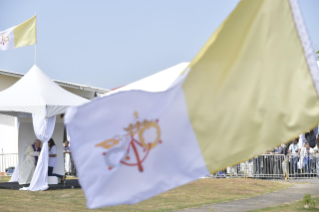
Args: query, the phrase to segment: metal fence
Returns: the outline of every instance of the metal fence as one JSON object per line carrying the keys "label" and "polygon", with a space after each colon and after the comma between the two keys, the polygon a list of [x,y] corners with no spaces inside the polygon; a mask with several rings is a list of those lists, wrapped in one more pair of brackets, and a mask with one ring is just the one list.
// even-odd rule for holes
{"label": "metal fence", "polygon": [[[287,180],[290,178],[312,178],[319,177],[319,153],[315,154],[316,153],[307,153],[301,152],[299,155],[295,154],[296,155],[270,154],[264,154],[256,157],[252,159],[227,168],[216,173],[210,175],[205,177],[216,178],[246,178],[277,179],[284,178]],[[18,161],[18,153],[9,153],[5,154],[0,154],[0,175],[12,174],[7,169],[11,167],[15,167]],[[76,176],[76,169],[72,157],[70,157],[69,164],[65,166],[65,170],[67,175]]]}
{"label": "metal fence", "polygon": [[285,155],[281,154],[263,154],[263,155],[255,157],[253,160],[253,169],[252,176],[255,178],[281,178],[284,176],[285,172]]}
{"label": "metal fence", "polygon": [[231,167],[227,167],[226,169],[210,175],[205,177],[216,178],[249,178],[272,179],[284,179],[288,180],[290,178],[310,178],[319,177],[319,154],[310,153],[312,154],[301,152],[301,154],[297,156],[298,155],[268,154],[264,154],[256,157],[250,160],[243,162]]}
{"label": "metal fence", "polygon": [[286,156],[285,165],[287,176],[289,178],[305,178],[318,177],[319,175],[319,154],[311,153],[305,153],[301,152],[300,155],[295,154]]}
{"label": "metal fence", "polygon": [[[6,175],[6,169],[10,168],[11,167],[15,167],[18,161],[18,153],[7,153],[5,154],[0,154],[0,171],[1,175]],[[13,173],[12,172],[11,169],[8,173],[9,175]]]}
{"label": "metal fence", "polygon": [[282,178],[285,173],[284,163],[285,159],[285,155],[279,154],[264,154],[247,161],[243,162],[231,167],[227,167],[226,169],[210,175],[207,177],[220,178],[234,178],[238,177],[243,178],[241,177],[260,178]]}
{"label": "metal fence", "polygon": [[[11,175],[13,172],[13,170],[9,168],[14,167],[14,169],[18,162],[18,153],[7,153],[5,154],[0,154],[0,175]],[[67,166],[65,166],[65,170],[66,174],[72,176],[76,176],[76,169],[73,161],[71,156],[70,164]]]}

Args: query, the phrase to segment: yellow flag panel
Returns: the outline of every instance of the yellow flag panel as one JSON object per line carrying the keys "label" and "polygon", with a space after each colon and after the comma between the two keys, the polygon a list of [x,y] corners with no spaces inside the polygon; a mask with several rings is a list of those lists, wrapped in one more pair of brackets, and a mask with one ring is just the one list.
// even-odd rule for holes
{"label": "yellow flag panel", "polygon": [[33,17],[20,25],[19,25],[14,28],[14,34],[15,48],[31,45],[36,44],[36,16]]}
{"label": "yellow flag panel", "polygon": [[291,139],[319,123],[319,115],[318,98],[293,16],[292,9],[288,0],[243,0],[217,30],[190,64],[191,70],[183,85],[190,120],[208,169],[213,172],[252,157]]}

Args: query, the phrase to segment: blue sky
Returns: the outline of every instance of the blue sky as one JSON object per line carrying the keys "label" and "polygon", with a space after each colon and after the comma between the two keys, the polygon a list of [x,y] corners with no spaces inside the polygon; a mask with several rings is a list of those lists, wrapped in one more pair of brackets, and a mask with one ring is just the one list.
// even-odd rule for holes
{"label": "blue sky", "polygon": [[[140,0],[133,1],[129,0],[114,1],[108,0],[93,0],[89,1],[59,0],[50,1],[46,0],[0,0],[0,31],[19,24],[30,18],[37,12],[37,64],[50,78],[105,88],[113,88],[127,84],[182,62],[189,61],[195,56],[202,46],[215,30],[235,7],[239,1],[235,0],[222,1],[218,0],[162,0],[158,1]],[[0,53],[0,69],[25,73],[31,68],[34,62],[34,45]],[[319,47],[319,0],[299,0],[312,41]]]}

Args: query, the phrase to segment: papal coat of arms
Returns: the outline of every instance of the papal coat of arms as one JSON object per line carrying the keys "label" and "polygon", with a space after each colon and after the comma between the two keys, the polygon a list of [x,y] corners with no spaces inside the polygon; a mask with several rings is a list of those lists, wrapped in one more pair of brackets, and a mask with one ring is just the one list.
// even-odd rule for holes
{"label": "papal coat of arms", "polygon": [[[134,114],[137,120],[134,124],[129,124],[128,127],[124,128],[124,135],[118,135],[110,139],[108,139],[94,146],[101,147],[109,151],[104,152],[105,160],[109,168],[109,170],[113,170],[113,165],[112,160],[116,159],[117,155],[122,156],[123,154],[121,152],[125,151],[125,157],[121,158],[120,163],[129,166],[137,166],[139,171],[143,173],[143,163],[147,158],[151,150],[157,146],[157,145],[162,143],[161,136],[161,132],[160,128],[158,124],[159,120],[147,120],[139,121],[137,111]],[[145,135],[146,131],[153,133],[152,140],[146,140]],[[128,145],[121,145],[120,143],[125,140],[128,140]],[[114,154],[111,156],[109,155]]]}
{"label": "papal coat of arms", "polygon": [[0,42],[0,44],[5,45],[5,43],[9,42],[9,38],[10,37],[6,36],[1,35],[0,39],[1,37]]}

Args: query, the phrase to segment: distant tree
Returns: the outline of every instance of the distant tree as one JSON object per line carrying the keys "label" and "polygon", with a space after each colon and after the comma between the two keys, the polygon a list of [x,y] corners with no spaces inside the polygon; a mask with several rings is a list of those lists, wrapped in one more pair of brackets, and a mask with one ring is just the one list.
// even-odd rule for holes
{"label": "distant tree", "polygon": [[317,58],[319,62],[319,50],[317,46],[315,45],[317,49],[316,53],[318,56],[318,58]]}

